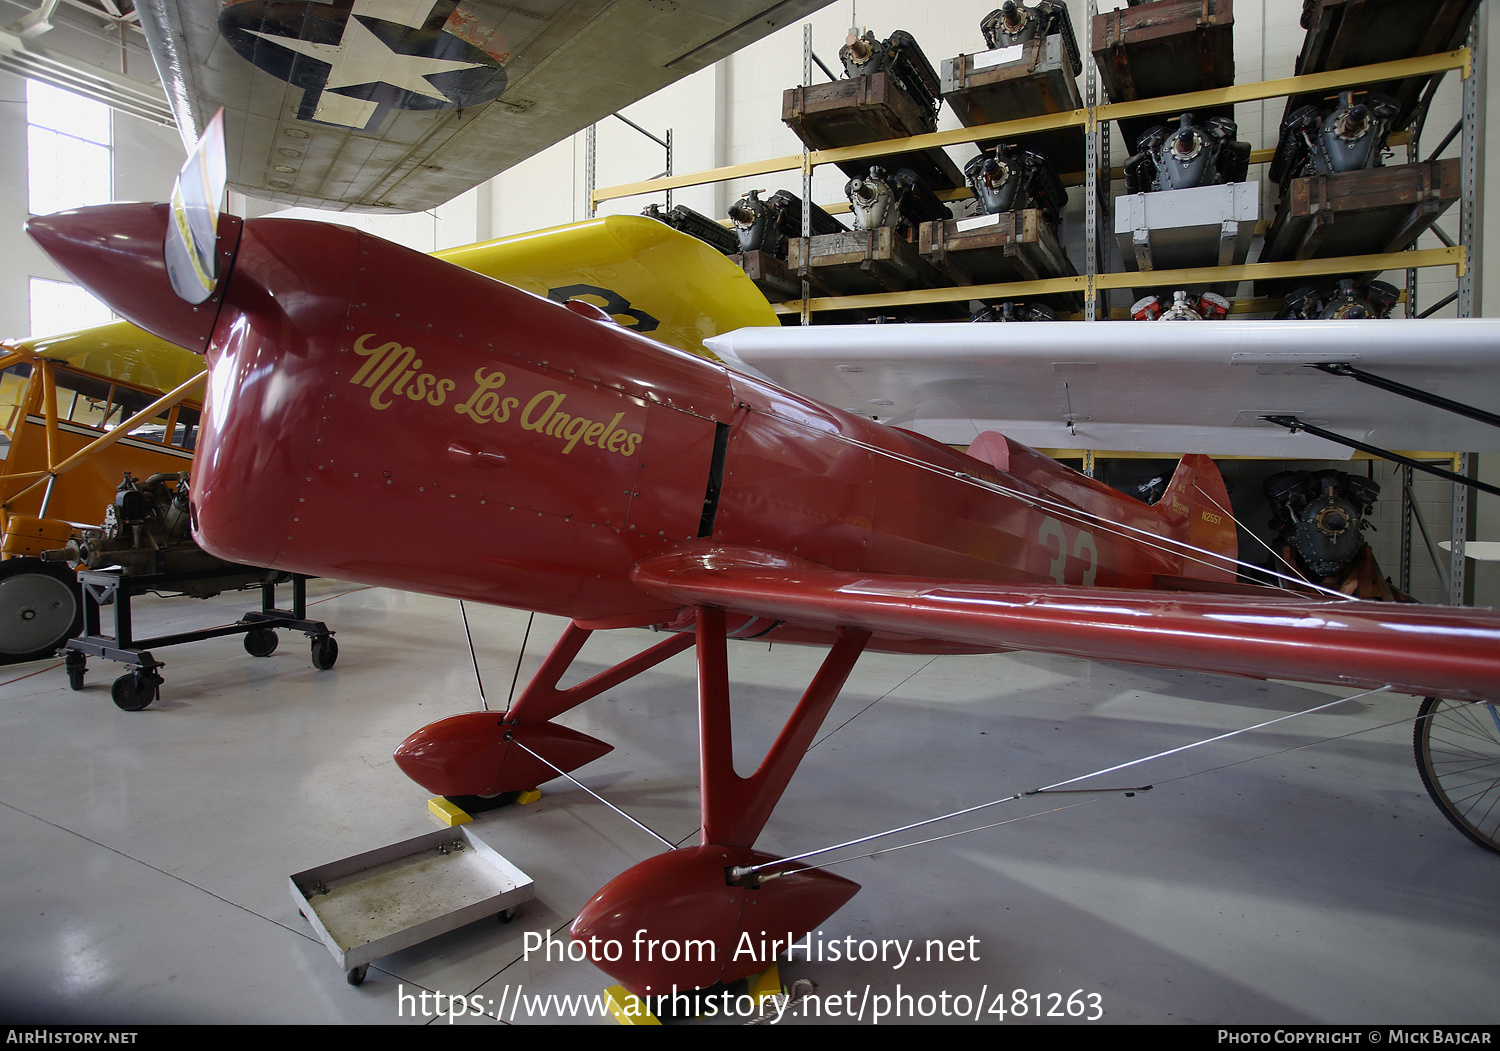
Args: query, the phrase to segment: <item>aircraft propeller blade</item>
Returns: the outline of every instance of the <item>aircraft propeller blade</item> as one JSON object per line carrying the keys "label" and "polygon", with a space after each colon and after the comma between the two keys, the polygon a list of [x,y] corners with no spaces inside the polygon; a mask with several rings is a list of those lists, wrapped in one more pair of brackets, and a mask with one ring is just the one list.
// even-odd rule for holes
{"label": "aircraft propeller blade", "polygon": [[216,285],[218,273],[216,252],[219,213],[227,181],[227,167],[223,112],[221,108],[209,123],[176,179],[170,200],[171,214],[163,246],[164,260],[173,289],[180,298],[194,304],[201,303],[211,295]]}

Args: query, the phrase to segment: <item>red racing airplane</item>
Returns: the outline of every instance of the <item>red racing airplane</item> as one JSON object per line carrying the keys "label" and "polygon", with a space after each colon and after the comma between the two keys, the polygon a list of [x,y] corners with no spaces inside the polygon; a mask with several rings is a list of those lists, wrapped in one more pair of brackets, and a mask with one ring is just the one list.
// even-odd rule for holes
{"label": "red racing airplane", "polygon": [[[1139,503],[994,432],[962,453],[925,437],[848,414],[631,332],[588,303],[560,305],[349,228],[295,220],[219,218],[207,298],[196,306],[174,295],[162,260],[167,205],[106,205],[30,220],[29,231],[73,278],[145,330],[206,355],[210,374],[191,492],[197,538],[208,551],[234,561],[545,612],[572,622],[510,710],[459,715],[419,730],[397,752],[401,767],[431,792],[483,796],[531,788],[606,753],[611,746],[554,722],[560,714],[679,652],[697,646],[702,844],[653,856],[610,881],[583,909],[571,929],[598,965],[634,992],[706,986],[756,973],[768,961],[733,956],[742,934],[767,941],[811,931],[859,889],[837,875],[758,852],[753,845],[855,662],[864,649],[933,653],[1034,649],[1096,659],[1357,687],[1392,687],[1479,713],[1500,699],[1500,614],[1487,610],[1372,603],[1237,584],[1235,537],[1222,480],[1208,457],[1187,455],[1156,505]],[[747,777],[734,771],[726,641],[737,636],[829,645],[829,654],[758,769]],[[559,682],[592,631],[631,626],[666,628],[664,639],[582,684],[561,690]],[[1495,841],[1494,786],[1467,831]],[[699,945],[692,959],[635,951],[651,942]]]}

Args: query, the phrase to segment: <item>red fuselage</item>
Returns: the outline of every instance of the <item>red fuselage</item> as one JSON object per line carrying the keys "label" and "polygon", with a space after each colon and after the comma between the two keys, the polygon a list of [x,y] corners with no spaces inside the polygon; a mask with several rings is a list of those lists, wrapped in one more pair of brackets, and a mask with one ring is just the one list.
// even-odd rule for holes
{"label": "red fuselage", "polygon": [[200,540],[221,558],[531,609],[601,624],[658,622],[675,614],[631,582],[631,571],[643,558],[699,536],[792,554],[834,569],[955,579],[1150,587],[1153,575],[1182,572],[1182,560],[954,477],[965,473],[1156,534],[1167,530],[1162,514],[1017,445],[999,445],[1004,472],[927,439],[801,399],[779,388],[650,341],[585,310],[569,309],[348,228],[271,218],[246,223],[207,352],[212,373],[192,491]]}

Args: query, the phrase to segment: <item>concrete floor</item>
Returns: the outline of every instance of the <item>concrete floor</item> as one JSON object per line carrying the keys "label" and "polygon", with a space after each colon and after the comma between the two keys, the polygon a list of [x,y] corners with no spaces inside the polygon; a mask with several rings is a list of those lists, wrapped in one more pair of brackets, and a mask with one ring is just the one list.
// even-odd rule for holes
{"label": "concrete floor", "polygon": [[[303,638],[289,635],[270,659],[250,659],[235,636],[167,651],[162,699],[141,713],[117,710],[108,693],[119,666],[94,659],[84,691],[72,693],[55,661],[0,670],[0,1018],[7,1022],[430,1022],[436,991],[492,1013],[460,1024],[508,1023],[520,997],[600,993],[609,982],[593,965],[524,957],[525,934],[562,933],[583,902],[613,875],[659,850],[652,839],[574,787],[554,781],[538,803],[481,816],[476,833],[536,879],[536,896],[511,925],[482,921],[378,961],[354,989],[291,902],[289,874],[436,829],[425,795],[390,762],[393,746],[425,722],[479,706],[456,603],[330,581],[313,581],[314,614],[337,631],[342,655],[333,671],[314,671]],[[1497,1023],[1500,943],[1494,898],[1500,859],[1459,836],[1425,797],[1411,758],[1411,698],[1376,696],[1102,778],[1107,786],[1157,785],[1139,795],[1057,796],[985,810],[972,824],[1037,817],[837,867],[865,889],[823,925],[815,949],[781,965],[782,981],[809,978],[824,1010],[901,1008],[904,1015],[1000,1004],[1067,1013],[1067,1003],[1114,1023]],[[989,657],[863,657],[758,846],[782,854],[798,852],[1072,777],[1314,705],[1330,696],[1307,688],[1015,654]],[[617,749],[579,773],[586,783],[672,841],[692,842],[697,826],[693,659],[690,651],[562,718]],[[746,642],[731,647],[742,771],[756,762],[818,662],[818,652]],[[469,608],[491,706],[504,707],[527,615]],[[255,603],[243,595],[140,602],[140,634],[230,621]],[[865,941],[961,942],[969,960],[849,961],[830,954]],[[641,632],[597,634],[580,658],[589,675],[650,640]],[[528,675],[561,626],[538,617],[522,665]],[[514,1024],[557,1021],[528,1014],[529,998]]]}

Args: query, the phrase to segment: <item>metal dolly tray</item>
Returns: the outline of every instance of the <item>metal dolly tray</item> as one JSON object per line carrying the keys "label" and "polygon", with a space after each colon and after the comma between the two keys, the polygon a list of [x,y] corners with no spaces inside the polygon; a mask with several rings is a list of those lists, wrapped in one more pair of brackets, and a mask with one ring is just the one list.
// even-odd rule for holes
{"label": "metal dolly tray", "polygon": [[534,896],[534,881],[464,827],[443,829],[291,875],[290,892],[300,912],[312,925],[353,986],[363,983],[369,962],[491,915],[508,923],[520,905]]}

